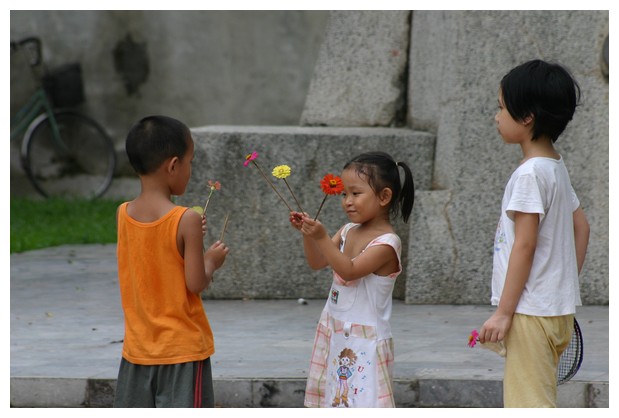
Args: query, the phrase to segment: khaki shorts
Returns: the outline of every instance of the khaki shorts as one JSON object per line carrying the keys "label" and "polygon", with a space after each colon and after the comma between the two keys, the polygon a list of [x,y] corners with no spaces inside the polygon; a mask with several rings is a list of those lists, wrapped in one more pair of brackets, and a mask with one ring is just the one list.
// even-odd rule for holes
{"label": "khaki shorts", "polygon": [[556,407],[557,386],[556,373],[559,357],[569,344],[573,330],[573,321],[574,315],[569,315],[553,317],[544,317],[514,314],[512,324],[505,339],[506,355],[503,387],[504,395],[504,407]]}

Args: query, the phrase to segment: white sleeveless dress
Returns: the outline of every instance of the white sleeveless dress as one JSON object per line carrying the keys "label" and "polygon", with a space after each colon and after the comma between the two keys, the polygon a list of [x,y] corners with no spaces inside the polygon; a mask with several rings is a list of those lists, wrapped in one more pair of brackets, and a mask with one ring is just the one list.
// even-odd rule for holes
{"label": "white sleeveless dress", "polygon": [[[389,321],[392,309],[392,294],[396,278],[402,272],[401,259],[401,242],[397,234],[389,233],[380,236],[371,241],[365,249],[378,245],[387,245],[393,248],[398,258],[398,271],[388,276],[380,276],[372,274],[351,282],[345,282],[334,272],[329,296],[318,323],[308,377],[305,396],[305,407],[395,407],[392,388],[393,372],[393,343]],[[349,223],[343,228],[340,251],[344,250],[347,232],[358,224]]]}

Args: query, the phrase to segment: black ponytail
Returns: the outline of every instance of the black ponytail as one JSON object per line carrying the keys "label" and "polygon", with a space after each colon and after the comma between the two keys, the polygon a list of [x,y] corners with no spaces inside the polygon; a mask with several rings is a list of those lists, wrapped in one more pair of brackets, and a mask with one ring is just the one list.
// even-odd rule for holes
{"label": "black ponytail", "polygon": [[397,162],[396,165],[402,168],[404,172],[405,176],[404,181],[401,192],[399,196],[399,202],[401,215],[404,222],[407,223],[413,208],[414,202],[415,193],[414,184],[412,173],[410,169],[406,163],[402,162]]}

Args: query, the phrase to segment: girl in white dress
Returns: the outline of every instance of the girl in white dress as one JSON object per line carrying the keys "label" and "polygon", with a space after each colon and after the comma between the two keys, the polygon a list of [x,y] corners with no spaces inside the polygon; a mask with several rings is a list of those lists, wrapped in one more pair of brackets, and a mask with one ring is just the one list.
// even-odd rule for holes
{"label": "girl in white dress", "polygon": [[[341,205],[351,222],[343,226],[330,238],[322,222],[312,219],[307,213],[291,212],[290,223],[303,234],[305,256],[310,267],[315,270],[330,266],[333,271],[333,280],[327,301],[318,323],[305,394],[305,407],[395,407],[392,385],[393,375],[393,341],[389,322],[392,308],[392,294],[396,278],[402,271],[400,238],[395,234],[390,219],[400,213],[404,222],[408,220],[414,204],[414,185],[411,170],[405,163],[395,162],[390,155],[380,152],[360,154],[346,164],[341,174],[344,190]],[[404,180],[401,183],[399,168],[403,168]]]}

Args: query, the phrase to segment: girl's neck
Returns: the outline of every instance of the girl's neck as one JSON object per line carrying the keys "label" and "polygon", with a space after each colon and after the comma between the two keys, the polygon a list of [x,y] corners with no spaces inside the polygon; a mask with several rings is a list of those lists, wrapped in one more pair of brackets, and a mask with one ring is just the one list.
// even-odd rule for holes
{"label": "girl's neck", "polygon": [[393,227],[389,221],[388,215],[387,217],[378,216],[361,224],[360,225],[360,229],[366,230],[370,230],[383,231],[389,232],[393,231]]}
{"label": "girl's neck", "polygon": [[552,140],[544,137],[533,140],[529,140],[521,144],[523,154],[523,158],[520,163],[523,163],[531,158],[540,157],[550,158],[558,160],[561,158],[555,149]]}

